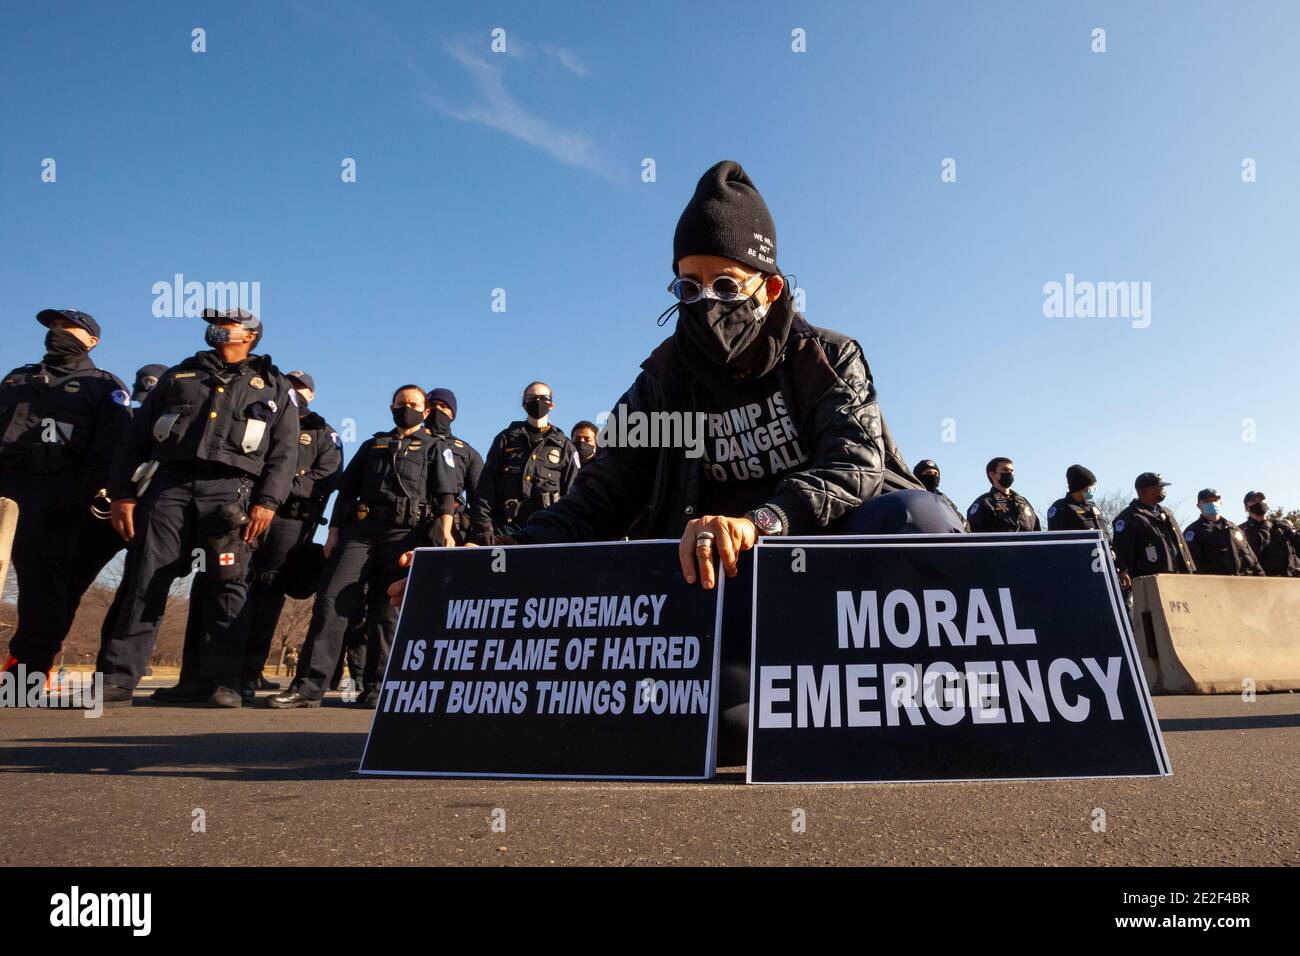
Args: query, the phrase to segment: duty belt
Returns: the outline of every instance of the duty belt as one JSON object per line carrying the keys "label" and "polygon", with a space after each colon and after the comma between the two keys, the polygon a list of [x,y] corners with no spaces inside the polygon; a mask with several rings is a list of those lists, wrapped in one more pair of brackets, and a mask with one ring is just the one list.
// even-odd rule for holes
{"label": "duty belt", "polygon": [[277,511],[278,516],[291,519],[310,520],[316,516],[318,511],[314,500],[305,498],[290,498]]}
{"label": "duty belt", "polygon": [[428,514],[427,506],[420,502],[416,502],[409,499],[401,499],[397,501],[368,502],[364,501],[356,503],[354,514],[357,521],[371,521],[375,520],[386,521],[401,527],[416,527]]}

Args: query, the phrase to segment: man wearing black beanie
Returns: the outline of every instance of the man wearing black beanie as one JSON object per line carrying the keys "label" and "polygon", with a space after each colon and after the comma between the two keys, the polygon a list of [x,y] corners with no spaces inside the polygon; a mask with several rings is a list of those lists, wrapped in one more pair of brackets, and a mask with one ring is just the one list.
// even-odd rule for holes
{"label": "man wearing black beanie", "polygon": [[1068,530],[1099,530],[1106,533],[1105,522],[1100,510],[1093,500],[1096,478],[1092,471],[1081,465],[1075,464],[1067,469],[1066,475],[1068,494],[1054,502],[1047,512],[1049,531]]}

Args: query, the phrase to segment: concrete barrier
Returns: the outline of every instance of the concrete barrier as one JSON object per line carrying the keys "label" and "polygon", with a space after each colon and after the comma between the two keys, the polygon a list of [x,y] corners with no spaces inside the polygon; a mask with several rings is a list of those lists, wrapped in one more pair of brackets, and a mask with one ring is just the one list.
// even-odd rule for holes
{"label": "concrete barrier", "polygon": [[18,520],[19,508],[17,502],[7,498],[0,497],[0,592],[2,594],[7,577],[11,556],[13,540]]}
{"label": "concrete barrier", "polygon": [[1240,693],[1251,687],[1258,692],[1300,690],[1300,579],[1241,577],[1206,575],[1158,575],[1134,580],[1134,632],[1147,681],[1154,693]]}

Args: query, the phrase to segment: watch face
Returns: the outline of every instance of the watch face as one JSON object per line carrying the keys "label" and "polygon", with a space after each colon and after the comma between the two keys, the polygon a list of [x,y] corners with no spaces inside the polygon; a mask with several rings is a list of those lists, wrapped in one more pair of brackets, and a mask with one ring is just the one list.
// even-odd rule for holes
{"label": "watch face", "polygon": [[769,534],[781,532],[781,523],[776,513],[769,508],[764,507],[754,510],[753,515],[753,520],[756,526],[762,534]]}

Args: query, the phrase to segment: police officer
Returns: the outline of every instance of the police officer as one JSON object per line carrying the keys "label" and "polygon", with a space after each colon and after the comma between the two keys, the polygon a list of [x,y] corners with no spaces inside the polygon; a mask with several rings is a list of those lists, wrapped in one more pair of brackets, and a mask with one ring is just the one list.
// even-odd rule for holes
{"label": "police officer", "polygon": [[1266,575],[1278,577],[1300,577],[1300,571],[1297,567],[1297,558],[1291,542],[1293,529],[1286,520],[1267,518],[1268,508],[1265,493],[1251,490],[1243,498],[1248,517],[1240,527]]}
{"label": "police officer", "polygon": [[960,510],[950,498],[940,490],[940,469],[934,461],[929,459],[924,459],[913,466],[912,473],[928,491],[942,499],[965,525],[965,521]]}
{"label": "police officer", "polygon": [[1109,536],[1101,511],[1094,502],[1096,479],[1095,474],[1082,465],[1074,464],[1066,470],[1067,495],[1054,502],[1047,512],[1049,530],[1098,530]]}
{"label": "police officer", "polygon": [[167,366],[162,364],[148,364],[137,370],[131,394],[131,399],[134,407],[138,407],[157,384],[163,373],[167,370]]}
{"label": "police officer", "polygon": [[262,337],[262,322],[249,311],[205,309],[207,349],[167,370],[145,399],[114,458],[110,487],[113,525],[130,546],[124,579],[125,599],[111,634],[100,650],[98,667],[105,675],[104,703],[130,704],[133,690],[147,669],[172,581],[193,568],[200,552],[203,584],[190,597],[205,604],[196,678],[211,683],[210,706],[241,707],[237,686],[245,652],[246,630],[238,625],[249,587],[250,554],[289,495],[297,464],[298,424],[288,381],[267,356],[250,351]]}
{"label": "police officer", "polygon": [[457,415],[457,400],[453,391],[445,388],[434,388],[428,392],[430,411],[426,426],[436,439],[434,451],[435,478],[434,497],[437,514],[433,543],[443,546],[452,547],[466,542],[470,533],[469,504],[474,500],[483,471],[483,460],[475,449],[452,433],[451,426]]}
{"label": "police officer", "polygon": [[1246,576],[1262,576],[1264,572],[1241,529],[1221,515],[1220,496],[1216,489],[1208,488],[1198,492],[1198,517],[1183,534],[1198,574]]}
{"label": "police officer", "polygon": [[18,584],[18,622],[4,669],[23,664],[30,673],[47,673],[66,637],[83,594],[122,544],[105,520],[96,520],[95,513],[107,517],[108,502],[104,496],[114,446],[130,421],[129,395],[120,379],[96,367],[89,353],[100,342],[101,328],[91,315],[79,311],[46,309],[35,317],[46,328],[44,356],[39,362],[14,369],[0,381],[0,495],[18,502],[19,518],[11,551]]}
{"label": "police officer", "polygon": [[295,678],[288,689],[270,697],[269,705],[276,710],[319,706],[336,669],[349,621],[360,613],[369,590],[368,643],[365,666],[363,706],[375,707],[396,624],[397,609],[382,600],[390,583],[405,574],[397,563],[404,552],[432,541],[433,458],[438,439],[423,426],[428,413],[425,391],[413,384],[397,388],[390,403],[395,429],[377,433],[365,442],[342,473],[325,548],[327,561]]}
{"label": "police officer", "polygon": [[549,507],[569,492],[580,465],[577,450],[563,431],[549,422],[549,412],[554,406],[552,391],[545,382],[533,382],[525,390],[522,403],[527,415],[526,421],[514,421],[493,440],[481,477],[473,508],[474,533],[480,544],[491,544],[498,535],[511,536],[536,512]]}
{"label": "police officer", "polygon": [[571,428],[570,438],[578,452],[580,464],[586,464],[594,458],[598,448],[598,430],[594,423],[582,419]]}
{"label": "police officer", "polygon": [[1173,513],[1161,504],[1166,496],[1164,488],[1171,484],[1156,473],[1147,472],[1139,475],[1135,481],[1136,498],[1114,519],[1112,548],[1120,574],[1120,585],[1128,590],[1134,577],[1164,573],[1195,573],[1196,566]]}
{"label": "police officer", "polygon": [[986,474],[991,484],[990,490],[975,500],[967,510],[967,522],[971,532],[1025,532],[1041,530],[1040,521],[1030,503],[1011,489],[1014,479],[1014,462],[1007,457],[996,457],[986,464]]}

